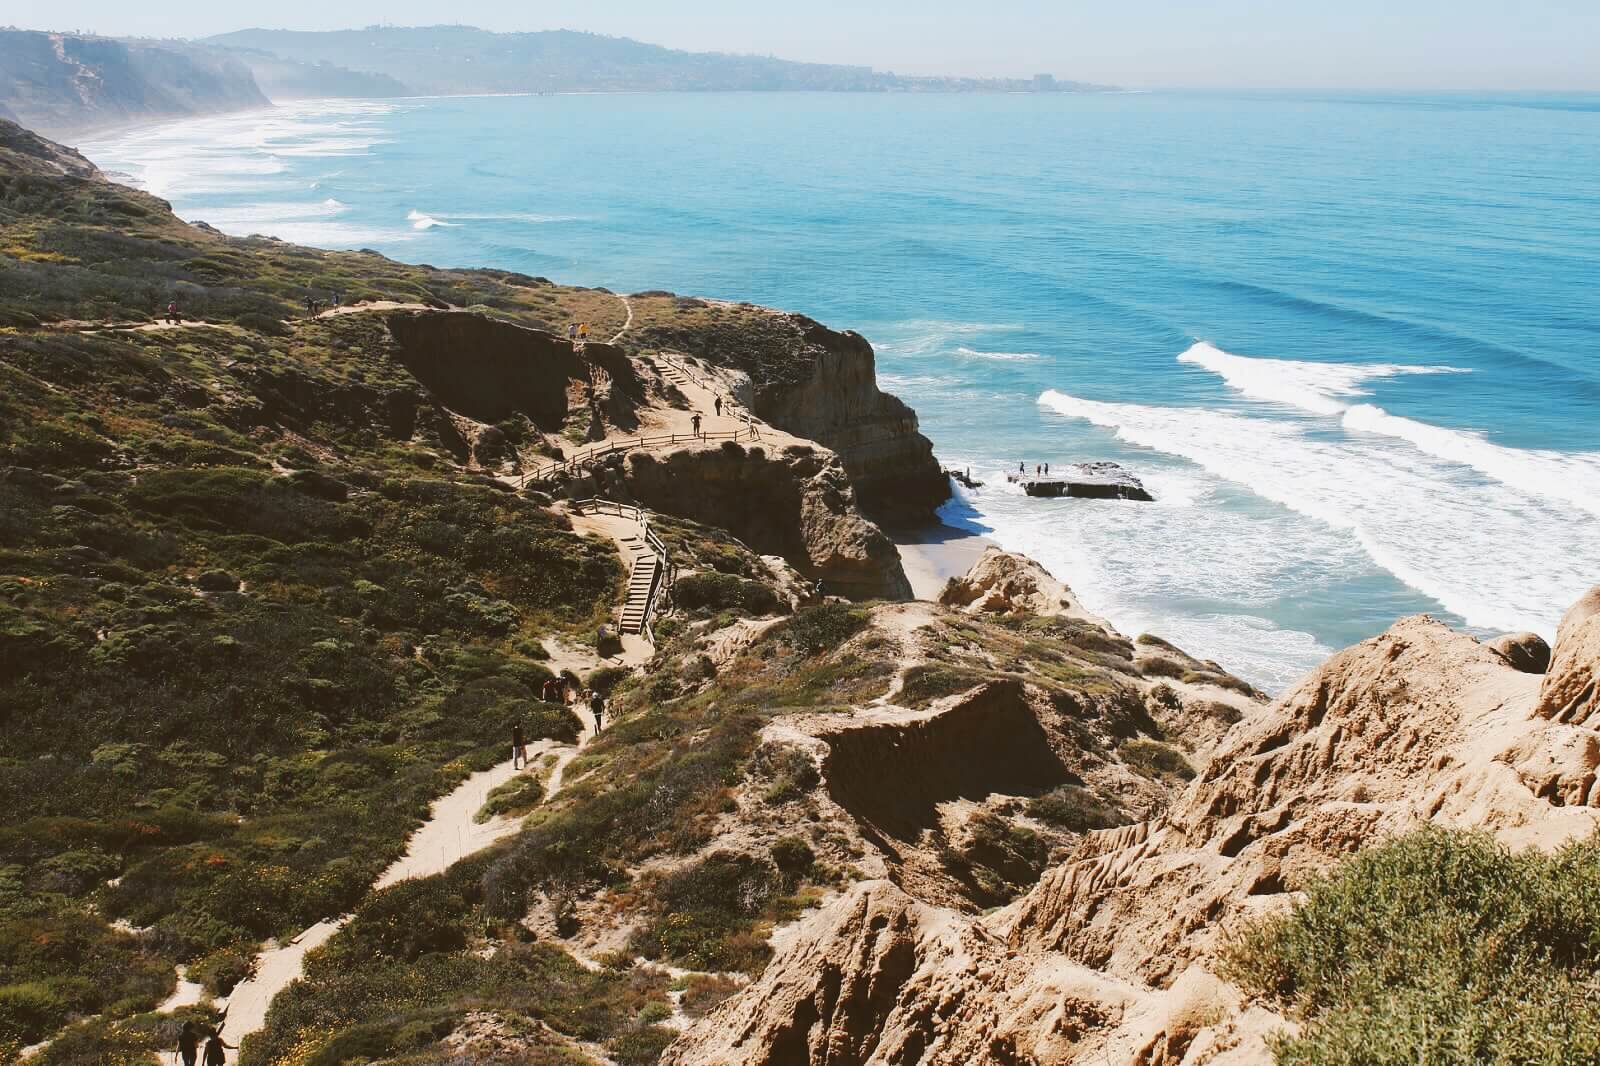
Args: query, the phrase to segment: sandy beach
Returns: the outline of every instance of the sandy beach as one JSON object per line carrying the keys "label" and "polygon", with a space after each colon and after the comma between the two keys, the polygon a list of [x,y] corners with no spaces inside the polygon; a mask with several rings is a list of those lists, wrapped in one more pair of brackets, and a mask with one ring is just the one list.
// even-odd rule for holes
{"label": "sandy beach", "polygon": [[936,600],[949,578],[964,575],[975,565],[987,548],[998,545],[987,537],[940,523],[912,531],[898,531],[892,534],[902,559],[903,566],[917,600]]}

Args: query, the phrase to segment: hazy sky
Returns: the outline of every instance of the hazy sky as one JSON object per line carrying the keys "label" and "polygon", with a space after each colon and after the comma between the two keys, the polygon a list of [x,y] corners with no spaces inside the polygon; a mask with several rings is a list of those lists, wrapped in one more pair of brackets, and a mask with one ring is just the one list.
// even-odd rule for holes
{"label": "hazy sky", "polygon": [[1061,77],[1138,86],[1536,88],[1600,90],[1600,0],[963,0],[802,0],[780,4],[747,0],[371,0],[280,0],[254,5],[204,0],[6,0],[0,19],[26,28],[82,30],[114,35],[199,36],[252,26],[305,29],[460,22],[496,30],[583,29],[694,50],[751,52],[805,60],[853,63],[904,73],[1015,75],[1050,72]]}

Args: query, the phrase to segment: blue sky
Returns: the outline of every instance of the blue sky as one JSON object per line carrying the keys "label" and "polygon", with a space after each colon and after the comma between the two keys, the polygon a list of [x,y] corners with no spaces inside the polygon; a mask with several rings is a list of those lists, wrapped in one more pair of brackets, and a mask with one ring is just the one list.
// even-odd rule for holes
{"label": "blue sky", "polygon": [[1039,72],[1137,87],[1530,88],[1600,90],[1600,0],[984,0],[814,0],[777,4],[738,0],[459,0],[279,0],[257,5],[196,0],[9,0],[0,19],[27,28],[74,29],[121,35],[200,36],[253,25],[305,29],[462,22],[497,30],[584,29],[689,49],[763,53],[796,59],[862,64],[904,73],[1023,75]]}

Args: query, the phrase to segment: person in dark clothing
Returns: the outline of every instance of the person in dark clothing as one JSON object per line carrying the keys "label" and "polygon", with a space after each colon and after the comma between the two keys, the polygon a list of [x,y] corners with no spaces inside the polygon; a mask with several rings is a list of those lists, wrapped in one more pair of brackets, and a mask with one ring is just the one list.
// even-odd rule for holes
{"label": "person in dark clothing", "polygon": [[1019,473],[1025,473],[1025,463],[1019,462]]}
{"label": "person in dark clothing", "polygon": [[603,728],[603,718],[605,711],[605,699],[598,691],[592,691],[590,698],[590,708],[595,720],[595,730],[597,735]]}
{"label": "person in dark clothing", "polygon": [[200,1031],[193,1021],[186,1021],[181,1028],[178,1039],[177,1052],[183,1062],[183,1066],[195,1066],[200,1044]]}
{"label": "person in dark clothing", "polygon": [[717,396],[714,400],[714,409],[717,416],[720,417],[722,413],[723,402],[721,397]]}
{"label": "person in dark clothing", "polygon": [[230,1049],[237,1050],[236,1046],[226,1044],[219,1031],[213,1028],[205,1045],[204,1052],[203,1066],[226,1066],[226,1050]]}
{"label": "person in dark clothing", "polygon": [[1048,476],[1050,471],[1048,462],[1043,467],[1045,476]]}
{"label": "person in dark clothing", "polygon": [[526,768],[528,764],[528,759],[522,725],[518,722],[512,726],[513,758],[513,768],[518,769],[520,760],[520,768]]}
{"label": "person in dark clothing", "polygon": [[701,433],[702,417],[697,411],[692,417],[692,427],[694,435],[698,437]]}

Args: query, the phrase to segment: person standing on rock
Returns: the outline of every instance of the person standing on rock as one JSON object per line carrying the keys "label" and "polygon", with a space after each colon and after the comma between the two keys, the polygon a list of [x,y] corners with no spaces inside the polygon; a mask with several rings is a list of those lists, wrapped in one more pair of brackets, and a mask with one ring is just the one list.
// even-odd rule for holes
{"label": "person standing on rock", "polygon": [[1050,472],[1049,465],[1048,463],[1044,463],[1043,470],[1045,476],[1048,476]]}
{"label": "person standing on rock", "polygon": [[603,721],[605,710],[605,699],[598,691],[591,690],[589,705],[595,721],[595,728],[596,736],[603,728]]}
{"label": "person standing on rock", "polygon": [[528,764],[528,760],[523,729],[520,721],[513,725],[512,730],[513,758],[513,769],[526,768]]}
{"label": "person standing on rock", "polygon": [[702,416],[697,412],[692,415],[692,426],[693,434],[697,437],[701,436]]}

